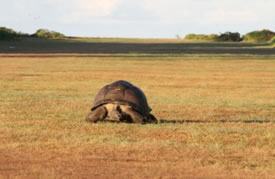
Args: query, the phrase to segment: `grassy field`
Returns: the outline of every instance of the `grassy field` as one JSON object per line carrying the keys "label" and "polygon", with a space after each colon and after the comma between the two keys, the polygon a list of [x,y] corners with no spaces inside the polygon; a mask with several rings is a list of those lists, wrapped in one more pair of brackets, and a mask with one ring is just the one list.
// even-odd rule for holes
{"label": "grassy field", "polygon": [[[241,43],[194,43],[171,40],[115,39],[73,39],[58,41],[46,40],[24,39],[24,40],[0,42],[0,178],[275,178],[275,49],[265,44]],[[86,115],[89,111],[95,95],[104,85],[120,79],[127,80],[140,87],[146,94],[153,113],[159,120],[159,124],[149,124],[103,123],[91,124],[84,121]]]}

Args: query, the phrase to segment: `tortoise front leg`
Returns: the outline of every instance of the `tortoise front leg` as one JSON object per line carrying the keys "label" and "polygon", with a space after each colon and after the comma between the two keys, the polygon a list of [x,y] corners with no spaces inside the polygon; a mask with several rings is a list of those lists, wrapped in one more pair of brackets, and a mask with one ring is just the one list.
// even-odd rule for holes
{"label": "tortoise front leg", "polygon": [[141,115],[137,112],[131,108],[127,108],[123,111],[126,113],[131,116],[132,119],[134,123],[144,123],[144,119],[142,115]]}
{"label": "tortoise front leg", "polygon": [[150,114],[149,115],[146,120],[147,123],[153,123],[157,124],[158,122],[158,121],[154,115]]}
{"label": "tortoise front leg", "polygon": [[86,120],[87,122],[91,122],[95,123],[100,120],[103,120],[107,115],[107,111],[105,107],[103,106],[101,106],[88,113],[87,117],[86,115]]}

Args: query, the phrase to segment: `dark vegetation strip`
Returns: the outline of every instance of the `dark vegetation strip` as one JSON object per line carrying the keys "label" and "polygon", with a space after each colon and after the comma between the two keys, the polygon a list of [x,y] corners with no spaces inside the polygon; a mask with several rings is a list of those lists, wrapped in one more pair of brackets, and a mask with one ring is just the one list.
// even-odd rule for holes
{"label": "dark vegetation strip", "polygon": [[[259,120],[255,119],[249,120],[224,120],[226,119],[220,120],[186,120],[172,120],[160,119],[155,125],[160,124],[178,124],[195,123],[237,123],[254,124],[262,124],[271,123],[275,123],[275,121],[273,120]],[[103,120],[105,121],[100,121],[100,123],[125,123],[123,122],[112,120]],[[150,123],[150,125],[154,125],[155,124]]]}
{"label": "dark vegetation strip", "polygon": [[171,55],[200,54],[226,54],[233,55],[231,54],[246,55],[275,55],[275,48],[270,48],[270,43],[230,43],[232,42],[224,43],[210,42],[200,43],[107,43],[109,42],[102,43],[88,42],[65,40],[49,40],[43,41],[35,38],[29,41],[21,40],[4,42],[0,42],[0,53],[5,54],[13,53],[14,54],[20,53],[31,54],[65,54],[63,53],[72,54],[127,54],[131,55],[136,54],[158,54],[162,55],[167,54]]}
{"label": "dark vegetation strip", "polygon": [[[243,123],[260,124],[271,123],[275,123],[275,121],[273,120],[170,120],[160,119],[155,125],[160,124],[178,124],[195,123]],[[112,120],[104,120],[99,122],[108,123],[123,123],[123,122]],[[152,125],[154,125],[154,124],[149,123]]]}
{"label": "dark vegetation strip", "polygon": [[158,123],[163,124],[167,124],[165,123],[172,124],[170,123],[175,124],[193,123],[260,123],[258,124],[265,123],[275,123],[275,121],[273,120],[212,120],[214,121],[208,120],[166,120],[162,119],[158,121],[160,122]]}

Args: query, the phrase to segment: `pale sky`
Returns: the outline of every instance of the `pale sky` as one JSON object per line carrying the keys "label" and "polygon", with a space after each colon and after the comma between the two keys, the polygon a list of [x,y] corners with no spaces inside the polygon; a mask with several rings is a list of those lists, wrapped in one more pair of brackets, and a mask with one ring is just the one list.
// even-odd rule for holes
{"label": "pale sky", "polygon": [[40,28],[44,28],[57,31],[69,36],[104,37],[117,37],[160,38],[175,38],[177,34],[183,37],[189,33],[199,33],[206,34],[215,33],[219,34],[227,31],[245,33],[256,30],[268,29],[275,32],[275,0],[0,0],[0,26],[8,27],[18,31],[29,33],[33,33]]}

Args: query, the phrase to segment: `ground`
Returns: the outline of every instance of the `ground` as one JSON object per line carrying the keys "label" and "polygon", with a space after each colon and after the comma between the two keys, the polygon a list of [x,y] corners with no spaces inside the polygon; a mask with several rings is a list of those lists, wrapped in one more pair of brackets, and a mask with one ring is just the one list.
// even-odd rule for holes
{"label": "ground", "polygon": [[[23,39],[16,41],[0,42],[0,142],[0,178],[275,178],[275,92],[275,51],[266,44],[240,43],[188,43],[174,40],[88,39],[74,39],[60,41],[29,39]],[[117,80],[126,80],[141,88],[146,95],[153,114],[160,120],[159,124],[150,124],[102,123],[92,124],[85,122],[85,117],[89,111],[96,93],[105,85]]]}

